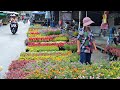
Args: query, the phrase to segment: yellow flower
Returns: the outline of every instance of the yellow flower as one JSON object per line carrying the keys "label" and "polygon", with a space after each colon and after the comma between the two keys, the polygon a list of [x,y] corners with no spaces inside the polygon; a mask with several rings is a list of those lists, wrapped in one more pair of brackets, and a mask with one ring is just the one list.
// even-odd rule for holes
{"label": "yellow flower", "polygon": [[75,68],[74,67],[73,72],[78,72],[78,70],[79,69]]}
{"label": "yellow flower", "polygon": [[56,58],[56,60],[61,61],[61,58],[57,57],[59,58]]}

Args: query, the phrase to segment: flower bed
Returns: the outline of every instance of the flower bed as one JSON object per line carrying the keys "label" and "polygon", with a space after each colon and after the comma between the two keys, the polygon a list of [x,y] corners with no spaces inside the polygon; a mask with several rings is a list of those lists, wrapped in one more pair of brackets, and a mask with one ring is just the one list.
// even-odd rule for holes
{"label": "flower bed", "polygon": [[52,40],[55,41],[68,41],[69,39],[65,36],[58,36],[60,37],[56,37]]}
{"label": "flower bed", "polygon": [[26,51],[33,52],[48,51],[59,51],[59,48],[56,46],[40,46],[38,47],[28,47],[27,46]]}
{"label": "flower bed", "polygon": [[57,35],[61,34],[61,31],[59,30],[55,30],[57,31],[50,31],[44,32],[46,36],[47,35]]}
{"label": "flower bed", "polygon": [[120,48],[118,47],[108,46],[105,48],[105,52],[109,52],[113,54],[111,55],[115,55],[119,57],[120,57]]}
{"label": "flower bed", "polygon": [[108,64],[107,67],[105,63],[105,65],[97,66],[99,65],[91,65],[93,66],[87,65],[89,66],[81,65],[81,66],[78,64],[62,63],[58,63],[55,65],[54,65],[50,63],[48,67],[47,65],[46,68],[42,69],[44,68],[40,69],[42,68],[34,70],[32,74],[29,75],[25,78],[32,79],[110,79],[119,78],[120,76],[120,67],[116,66],[117,65],[119,65],[120,66],[120,61],[119,64],[116,62],[117,63]]}
{"label": "flower bed", "polygon": [[67,43],[65,42],[28,42],[28,46],[55,46],[62,47]]}
{"label": "flower bed", "polygon": [[60,60],[58,61],[62,60],[66,60],[68,57],[68,56],[72,55],[72,52],[70,51],[50,51],[46,52],[42,52],[36,53],[38,52],[34,52],[30,53],[32,52],[28,53],[24,52],[20,54],[20,56],[19,60],[47,60],[45,59],[54,60]]}
{"label": "flower bed", "polygon": [[65,44],[63,48],[66,50],[71,50],[73,52],[77,52],[77,45],[75,44],[73,45]]}
{"label": "flower bed", "polygon": [[54,55],[50,56],[52,55],[48,55],[46,56],[27,56],[23,57],[25,56],[20,56],[19,60],[38,60],[36,61],[41,60],[53,60],[60,61],[65,60],[63,61],[68,60],[68,56],[60,56]]}
{"label": "flower bed", "polygon": [[30,56],[28,55],[33,56],[40,56],[45,55],[43,56],[50,55],[56,55],[54,56],[59,55],[71,55],[73,53],[70,51],[42,51],[40,52],[23,52],[19,55],[22,56]]}
{"label": "flower bed", "polygon": [[[115,79],[120,77],[120,61],[114,62],[116,61],[107,63],[104,62],[99,64],[87,65],[80,65],[79,63],[75,62],[67,62],[67,59],[65,63],[65,61],[61,61],[59,62],[55,60],[51,60],[45,59],[47,60],[43,60],[32,62],[27,63],[24,67],[17,69],[18,68],[14,68],[15,64],[7,74],[7,77],[5,78],[10,79]],[[20,64],[16,65],[17,67],[21,67],[18,65]],[[78,59],[77,57],[76,59]],[[19,62],[21,62],[20,60]]]}
{"label": "flower bed", "polygon": [[40,38],[36,37],[28,38],[29,42],[43,42],[52,41],[53,39],[53,37],[51,36],[43,36],[39,37]]}
{"label": "flower bed", "polygon": [[52,41],[56,42],[54,41],[68,41],[69,39],[65,36],[61,36],[55,35],[45,36],[37,35],[34,37],[30,37],[28,38],[29,42],[41,42]]}

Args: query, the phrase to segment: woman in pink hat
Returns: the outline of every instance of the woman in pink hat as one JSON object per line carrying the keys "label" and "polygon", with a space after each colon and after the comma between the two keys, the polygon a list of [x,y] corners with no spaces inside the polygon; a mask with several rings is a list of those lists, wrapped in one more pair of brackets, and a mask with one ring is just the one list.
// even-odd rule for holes
{"label": "woman in pink hat", "polygon": [[83,63],[89,64],[87,63],[91,64],[91,55],[93,51],[93,49],[97,50],[94,40],[93,34],[91,33],[90,26],[93,22],[94,23],[89,17],[85,17],[83,20],[83,31],[81,34],[80,32],[77,38],[77,53],[80,54],[80,61],[83,65]]}

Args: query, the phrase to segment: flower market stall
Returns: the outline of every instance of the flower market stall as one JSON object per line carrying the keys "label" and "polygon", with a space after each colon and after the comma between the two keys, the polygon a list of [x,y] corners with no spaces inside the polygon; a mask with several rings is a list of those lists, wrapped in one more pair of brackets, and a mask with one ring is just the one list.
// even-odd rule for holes
{"label": "flower market stall", "polygon": [[66,34],[61,34],[60,29],[58,28],[54,28],[46,27],[48,28],[39,25],[35,25],[31,27],[30,27],[27,33],[28,39],[27,37],[26,48],[26,52],[21,52],[20,56],[19,56],[18,60],[14,60],[9,67],[9,69],[7,73],[6,74],[6,79],[100,79],[107,78],[105,79],[115,78],[119,78],[120,76],[120,62],[107,62],[97,64],[89,65],[82,65],[78,62],[79,58],[79,54],[78,56],[76,52],[77,48],[76,43],[76,38],[74,38],[70,39]]}

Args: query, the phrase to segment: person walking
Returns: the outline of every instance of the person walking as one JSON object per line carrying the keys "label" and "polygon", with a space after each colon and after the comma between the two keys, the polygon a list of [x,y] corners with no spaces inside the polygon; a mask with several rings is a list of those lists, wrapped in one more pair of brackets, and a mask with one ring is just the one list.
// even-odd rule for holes
{"label": "person walking", "polygon": [[89,17],[85,17],[83,20],[83,27],[80,31],[78,36],[77,37],[77,52],[80,56],[80,63],[83,63],[81,64],[85,63],[87,65],[88,64],[92,64],[91,61],[91,55],[93,51],[93,49],[97,50],[94,37],[90,29],[90,25],[93,23],[94,23]]}
{"label": "person walking", "polygon": [[105,37],[109,26],[108,23],[108,14],[109,12],[108,11],[104,11],[102,22],[100,28],[101,28],[101,32],[104,37]]}
{"label": "person walking", "polygon": [[110,46],[113,42],[117,45],[115,37],[115,35],[117,32],[116,33],[116,29],[117,28],[113,27],[109,30],[109,38],[108,36],[109,40],[108,38],[108,44],[110,44]]}
{"label": "person walking", "polygon": [[118,33],[117,31],[115,35],[114,34],[114,39],[113,40],[116,45],[120,45],[120,26],[118,29]]}

